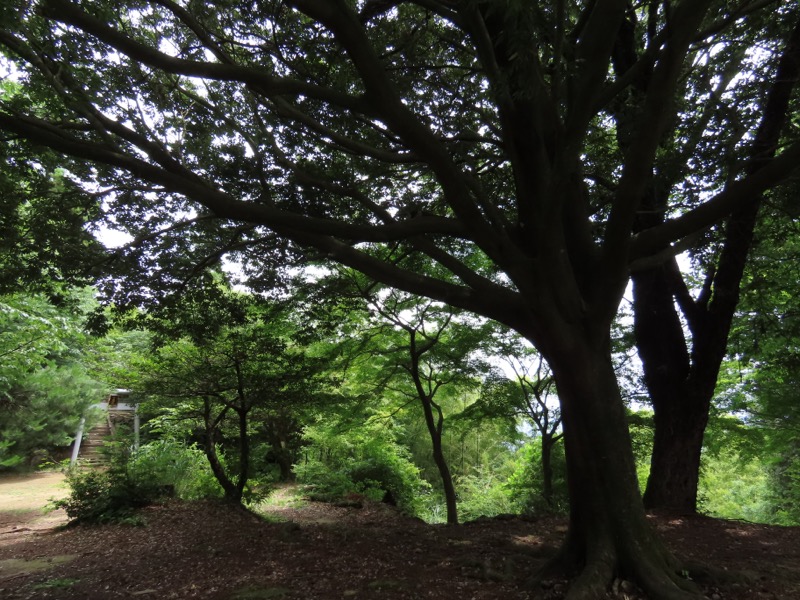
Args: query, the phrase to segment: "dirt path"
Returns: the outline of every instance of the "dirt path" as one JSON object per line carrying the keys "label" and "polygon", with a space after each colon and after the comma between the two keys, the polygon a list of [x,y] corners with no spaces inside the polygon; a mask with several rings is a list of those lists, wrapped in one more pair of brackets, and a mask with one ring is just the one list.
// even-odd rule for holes
{"label": "dirt path", "polygon": [[0,536],[16,535],[24,532],[39,531],[53,528],[66,523],[67,517],[63,510],[46,512],[46,508],[52,499],[65,497],[67,493],[64,474],[56,472],[43,472],[31,474],[0,477]]}
{"label": "dirt path", "polygon": [[[361,508],[328,505],[294,498],[284,490],[265,510],[265,519],[215,502],[168,502],[141,510],[144,526],[113,525],[45,530],[30,504],[40,507],[60,489],[57,475],[17,480],[0,480],[0,512],[4,519],[27,514],[32,517],[16,525],[29,531],[18,533],[7,520],[0,538],[0,597],[4,600],[151,600],[236,600],[273,598],[284,600],[527,600],[531,598],[562,600],[568,583],[550,579],[534,590],[525,587],[529,576],[556,550],[567,528],[563,518],[484,519],[459,527],[433,526],[405,516],[390,506],[365,502]],[[707,598],[715,600],[797,600],[800,596],[800,528],[782,528],[705,518],[653,516],[652,523],[679,556],[703,561],[734,574],[748,574],[747,578],[702,586]],[[642,594],[625,582],[621,582],[601,600],[644,600]],[[20,500],[30,492],[36,501]]]}

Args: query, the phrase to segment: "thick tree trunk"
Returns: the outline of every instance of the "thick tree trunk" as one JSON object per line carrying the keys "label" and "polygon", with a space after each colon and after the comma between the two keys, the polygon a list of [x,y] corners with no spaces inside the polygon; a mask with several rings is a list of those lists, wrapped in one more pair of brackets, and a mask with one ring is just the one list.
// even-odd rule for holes
{"label": "thick tree trunk", "polygon": [[[726,223],[724,243],[716,267],[709,270],[703,289],[697,299],[691,297],[674,262],[633,275],[635,327],[638,347],[655,414],[655,436],[650,475],[644,497],[645,507],[695,513],[697,506],[697,490],[703,437],[720,367],[726,353],[728,336],[739,297],[740,284],[753,238],[761,198],[757,196],[733,212]],[[763,109],[762,117],[752,148],[747,174],[755,173],[774,155],[788,114],[790,100],[800,74],[800,21],[793,29],[782,54],[774,81]],[[652,226],[662,219],[663,213],[656,210],[641,219],[640,227]],[[676,305],[676,300],[691,332],[691,340],[686,340]],[[649,207],[658,208],[657,202]]]}
{"label": "thick tree trunk", "polygon": [[690,358],[674,299],[674,289],[670,282],[670,269],[674,273],[678,266],[670,264],[636,273],[632,276],[633,284],[634,329],[639,356],[642,362],[645,381],[654,411],[655,435],[650,472],[644,497],[645,508],[659,508],[682,512],[694,512],[696,508],[697,477],[704,430],[707,418],[708,399],[704,400],[688,393],[687,384],[691,368]]}
{"label": "thick tree trunk", "polygon": [[[704,434],[708,419],[710,395],[696,394],[694,390],[687,390],[687,394],[671,396],[678,400],[653,402],[659,406],[654,415],[655,433],[650,473],[643,499],[646,508],[667,510],[671,512],[692,513],[696,512],[699,473]],[[651,389],[651,398],[667,395]]]}
{"label": "thick tree trunk", "polygon": [[[677,266],[674,262],[633,275],[634,325],[637,346],[643,366],[645,381],[654,411],[655,434],[650,473],[644,497],[645,508],[685,513],[696,513],[700,461],[705,429],[719,371],[727,350],[727,339],[738,298],[739,286],[759,204],[754,204],[734,214],[728,222],[728,237],[722,255],[718,272],[709,274],[706,290],[695,300],[689,298]],[[687,340],[676,304],[677,297],[692,336]]]}
{"label": "thick tree trunk", "polygon": [[577,339],[546,357],[553,369],[562,409],[570,502],[570,524],[567,539],[559,555],[547,569],[563,567],[569,574],[579,572],[567,595],[568,600],[595,600],[604,596],[607,587],[616,576],[636,581],[654,600],[673,600],[699,597],[694,584],[680,575],[682,567],[665,548],[648,524],[639,492],[633,453],[623,404],[606,343],[600,349]]}

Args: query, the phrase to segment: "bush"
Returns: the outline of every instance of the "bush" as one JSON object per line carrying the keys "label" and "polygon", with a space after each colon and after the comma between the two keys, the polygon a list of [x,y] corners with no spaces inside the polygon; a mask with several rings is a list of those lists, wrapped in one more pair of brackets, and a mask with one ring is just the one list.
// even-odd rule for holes
{"label": "bush", "polygon": [[143,446],[136,452],[131,453],[125,440],[107,441],[104,451],[110,462],[108,471],[71,471],[67,478],[71,493],[67,498],[53,502],[55,508],[63,508],[74,522],[102,524],[110,522],[140,524],[141,520],[135,514],[135,510],[165,497],[177,497],[186,500],[222,496],[222,490],[211,472],[203,452],[193,446],[189,447],[173,440],[159,440]]}
{"label": "bush", "polygon": [[472,474],[459,477],[456,483],[460,498],[459,507],[459,516],[462,521],[469,521],[481,517],[492,517],[502,514],[515,513],[519,511],[519,506],[513,501],[511,492],[504,477],[500,477],[491,469],[478,469]]}
{"label": "bush", "polygon": [[306,438],[311,441],[304,462],[294,466],[298,481],[306,485],[312,500],[333,501],[345,498],[350,494],[361,494],[372,500],[379,501],[389,497],[401,508],[412,514],[416,514],[422,509],[420,495],[430,486],[420,478],[418,468],[411,462],[407,450],[388,437],[381,428],[354,429],[343,436],[331,436],[327,432],[309,428]]}
{"label": "bush", "polygon": [[127,467],[130,478],[142,486],[147,485],[171,491],[173,495],[181,499],[190,500],[221,496],[223,492],[211,470],[204,452],[195,445],[188,446],[184,443],[169,438],[150,442],[131,455]]}
{"label": "bush", "polygon": [[134,514],[135,510],[150,503],[152,499],[148,491],[140,488],[122,472],[113,469],[106,472],[99,471],[73,472],[68,475],[67,480],[71,491],[67,498],[55,501],[52,505],[56,508],[64,508],[67,514],[73,522],[100,524],[113,522],[135,524],[142,523]]}

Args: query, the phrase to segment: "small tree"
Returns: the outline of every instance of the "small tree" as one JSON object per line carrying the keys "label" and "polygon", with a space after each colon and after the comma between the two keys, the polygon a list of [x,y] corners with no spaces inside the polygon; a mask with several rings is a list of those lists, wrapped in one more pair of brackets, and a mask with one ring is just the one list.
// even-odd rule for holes
{"label": "small tree", "polygon": [[[251,449],[253,434],[266,431],[268,441],[278,448],[300,430],[297,416],[302,408],[325,393],[327,379],[323,369],[324,361],[312,358],[303,349],[293,345],[288,335],[292,327],[281,307],[258,304],[253,297],[219,290],[230,325],[222,325],[213,318],[221,315],[206,304],[206,311],[188,299],[182,327],[191,335],[166,343],[137,365],[137,376],[132,385],[150,396],[148,403],[151,410],[169,410],[173,418],[190,419],[197,423],[202,433],[202,445],[210,465],[228,500],[240,503],[251,472]],[[288,476],[291,467],[287,457],[278,457],[283,461],[282,472]],[[227,460],[222,460],[219,448],[225,448]],[[296,431],[286,432],[287,425]]]}
{"label": "small tree", "polygon": [[540,449],[539,456],[542,481],[542,495],[547,505],[552,506],[553,486],[552,453],[556,443],[562,439],[560,411],[557,402],[552,374],[545,360],[518,336],[506,331],[495,332],[496,342],[493,347],[506,369],[494,368],[484,381],[480,398],[466,410],[463,416],[471,419],[496,418],[511,420],[515,427],[521,419],[524,427],[532,427],[535,436],[539,439]]}
{"label": "small tree", "polygon": [[476,388],[483,363],[478,359],[478,351],[485,340],[488,327],[486,323],[441,304],[383,287],[367,280],[355,272],[342,272],[339,278],[327,285],[336,287],[338,293],[362,299],[361,310],[350,312],[348,320],[359,322],[355,343],[348,343],[355,361],[377,363],[382,373],[375,387],[379,394],[388,392],[402,399],[403,406],[416,402],[421,407],[426,429],[431,443],[431,454],[442,484],[448,524],[458,524],[457,496],[452,474],[444,451],[443,438],[446,414],[440,399],[443,395]]}

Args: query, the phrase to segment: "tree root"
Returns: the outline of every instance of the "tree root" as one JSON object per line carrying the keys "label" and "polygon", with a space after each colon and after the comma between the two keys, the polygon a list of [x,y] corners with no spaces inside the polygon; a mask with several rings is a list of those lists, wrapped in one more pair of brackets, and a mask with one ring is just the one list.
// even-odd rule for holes
{"label": "tree root", "polygon": [[657,553],[653,556],[630,559],[623,569],[615,552],[600,552],[582,565],[566,545],[525,582],[525,588],[543,595],[554,585],[552,580],[563,580],[568,589],[564,600],[596,600],[604,597],[609,590],[618,595],[621,586],[630,585],[629,580],[634,583],[652,600],[696,600],[705,598],[696,582],[706,583],[706,579],[695,579],[695,573],[715,574],[715,570],[697,565],[680,563],[667,554],[662,557]]}

